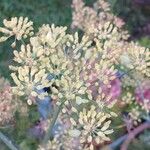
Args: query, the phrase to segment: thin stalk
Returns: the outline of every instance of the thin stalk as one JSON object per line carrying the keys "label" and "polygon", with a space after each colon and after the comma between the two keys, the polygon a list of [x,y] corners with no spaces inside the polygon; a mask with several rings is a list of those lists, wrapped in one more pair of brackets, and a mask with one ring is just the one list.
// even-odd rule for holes
{"label": "thin stalk", "polygon": [[150,127],[150,123],[149,121],[145,121],[147,122],[141,124],[141,125],[137,127],[129,133],[124,135],[120,137],[112,143],[107,146],[106,146],[103,148],[101,149],[103,150],[110,149],[108,150],[113,150],[120,146],[121,144],[121,150],[127,150],[127,148],[132,140],[139,134],[146,129],[149,129]]}
{"label": "thin stalk", "polygon": [[26,45],[23,39],[21,39],[21,43],[25,46]]}
{"label": "thin stalk", "polygon": [[118,77],[121,78],[125,75],[129,75],[130,72],[134,70],[132,69],[128,70],[130,71],[125,72],[121,75]]}
{"label": "thin stalk", "polygon": [[54,116],[50,125],[45,136],[43,140],[43,144],[46,144],[51,137],[52,139],[52,131],[55,124],[59,115],[60,111],[61,111],[65,101],[63,101],[58,107],[54,114]]}
{"label": "thin stalk", "polygon": [[4,144],[5,142],[5,144],[9,149],[14,150],[18,150],[20,149],[16,148],[16,145],[15,147],[10,139],[7,138],[9,137],[6,137],[1,131],[0,133],[0,139]]}
{"label": "thin stalk", "polygon": [[116,148],[117,147],[119,147],[117,146],[121,144],[126,140],[127,136],[128,135],[125,135],[121,137],[111,144],[110,144],[109,148],[112,150]]}
{"label": "thin stalk", "polygon": [[150,122],[146,122],[142,124],[136,128],[131,132],[129,133],[126,139],[122,145],[120,149],[121,150],[127,150],[129,145],[135,137],[146,129],[149,129],[150,127]]}

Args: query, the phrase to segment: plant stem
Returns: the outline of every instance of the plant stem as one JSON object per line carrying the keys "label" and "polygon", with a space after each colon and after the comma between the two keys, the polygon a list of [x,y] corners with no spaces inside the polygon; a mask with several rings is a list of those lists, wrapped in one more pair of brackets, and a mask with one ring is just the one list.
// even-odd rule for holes
{"label": "plant stem", "polygon": [[54,116],[50,125],[48,129],[46,134],[45,135],[44,139],[43,140],[43,144],[46,144],[51,137],[52,139],[52,134],[53,128],[55,124],[59,114],[62,109],[63,106],[65,101],[63,101],[58,107],[54,114]]}
{"label": "plant stem", "polygon": [[4,142],[2,143],[6,143],[4,144],[12,150],[20,150],[14,146],[11,140],[9,140],[1,131],[0,133],[0,139]]}
{"label": "plant stem", "polygon": [[21,39],[21,43],[25,46],[26,45],[23,39]]}
{"label": "plant stem", "polygon": [[136,128],[131,132],[129,133],[125,141],[122,145],[120,150],[127,150],[128,147],[131,141],[140,133],[146,129],[150,128],[150,122],[146,122],[142,124]]}
{"label": "plant stem", "polygon": [[106,145],[103,149],[102,147],[102,150],[106,150],[107,149],[112,150],[117,149],[115,148],[122,144],[121,149],[119,150],[127,150],[128,145],[130,144],[131,140],[133,140],[135,137],[136,136],[144,130],[150,128],[150,122],[148,121],[146,121],[146,122],[137,127],[132,131],[131,132],[120,137],[112,143],[107,146]]}
{"label": "plant stem", "polygon": [[130,70],[126,72],[125,73],[125,70],[123,74],[118,77],[121,78],[125,75],[129,75],[130,72],[134,70],[132,69],[130,69]]}
{"label": "plant stem", "polygon": [[127,135],[125,135],[121,137],[111,144],[110,144],[109,148],[112,150],[116,148],[118,145],[122,144],[122,143],[127,137]]}

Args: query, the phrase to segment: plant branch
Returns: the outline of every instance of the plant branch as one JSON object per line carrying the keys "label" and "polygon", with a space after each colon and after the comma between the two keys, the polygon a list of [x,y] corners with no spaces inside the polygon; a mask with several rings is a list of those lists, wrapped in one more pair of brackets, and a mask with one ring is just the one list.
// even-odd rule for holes
{"label": "plant branch", "polygon": [[122,136],[116,140],[116,141],[109,145],[109,148],[113,150],[114,149],[119,145],[122,144],[123,141],[127,138],[127,134],[123,136]]}
{"label": "plant branch", "polygon": [[12,150],[18,150],[20,149],[16,148],[16,145],[15,147],[10,139],[7,138],[9,137],[6,137],[1,131],[0,134],[0,139],[4,142],[2,143],[6,143],[4,144]]}
{"label": "plant branch", "polygon": [[62,109],[63,106],[65,101],[63,101],[58,107],[54,114],[54,116],[50,125],[48,129],[46,134],[45,135],[44,139],[43,140],[43,144],[46,144],[51,137],[52,139],[52,134],[53,128],[55,124],[59,114]]}
{"label": "plant branch", "polygon": [[124,135],[120,137],[112,143],[107,146],[101,149],[103,150],[110,149],[108,150],[113,150],[117,147],[123,143],[123,145],[122,145],[120,150],[127,150],[127,148],[130,143],[135,137],[136,136],[141,132],[145,130],[146,129],[150,128],[150,122],[148,121],[144,123],[139,126],[129,133]]}
{"label": "plant branch", "polygon": [[150,128],[150,122],[146,122],[142,124],[129,133],[125,141],[122,145],[120,150],[127,150],[128,147],[131,141],[140,133],[146,129]]}

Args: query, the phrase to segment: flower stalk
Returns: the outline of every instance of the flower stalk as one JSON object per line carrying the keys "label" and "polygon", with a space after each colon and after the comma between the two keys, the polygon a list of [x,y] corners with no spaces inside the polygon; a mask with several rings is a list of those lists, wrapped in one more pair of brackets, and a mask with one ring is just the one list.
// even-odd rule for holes
{"label": "flower stalk", "polygon": [[129,133],[124,135],[120,137],[112,143],[109,145],[101,149],[103,150],[107,149],[112,150],[116,148],[121,145],[121,149],[119,150],[127,150],[129,145],[134,138],[139,134],[146,129],[150,128],[150,122],[148,121],[146,121],[146,122],[142,124]]}
{"label": "flower stalk", "polygon": [[129,145],[134,138],[140,133],[146,129],[150,128],[150,122],[146,122],[142,124],[136,128],[131,132],[128,134],[126,139],[122,145],[120,150],[127,150]]}
{"label": "flower stalk", "polygon": [[9,138],[8,140],[8,136],[7,138],[1,131],[0,133],[0,139],[4,144],[5,142],[5,144],[9,149],[14,150],[19,150],[12,142]]}
{"label": "flower stalk", "polygon": [[63,101],[58,107],[55,112],[54,115],[54,116],[51,123],[50,124],[50,125],[47,131],[43,140],[43,144],[46,144],[49,140],[50,139],[54,136],[52,134],[53,128],[56,122],[60,112],[61,112],[62,109],[65,101]]}

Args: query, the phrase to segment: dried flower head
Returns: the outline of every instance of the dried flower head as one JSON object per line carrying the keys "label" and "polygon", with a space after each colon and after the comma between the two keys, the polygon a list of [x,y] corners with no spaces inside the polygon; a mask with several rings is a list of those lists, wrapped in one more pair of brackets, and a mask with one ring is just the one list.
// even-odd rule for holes
{"label": "dried flower head", "polygon": [[[6,20],[5,18],[3,22],[4,26],[5,27],[0,27],[0,32],[4,34],[1,38],[0,36],[0,42],[6,41],[9,37],[14,36],[15,36],[15,39],[20,40],[23,38],[27,38],[28,36],[32,36],[33,34],[33,26],[32,28],[33,22],[31,21],[29,21],[27,17],[25,18],[21,17],[17,18],[18,17],[12,17],[11,20]],[[14,47],[16,43],[15,42],[11,45]]]}
{"label": "dried flower head", "polygon": [[82,112],[81,110],[78,115],[78,120],[76,120],[72,118],[70,120],[72,124],[75,128],[74,129],[70,131],[70,135],[75,136],[80,138],[80,143],[90,145],[91,150],[94,149],[94,144],[98,144],[97,145],[106,141],[110,141],[110,138],[107,136],[112,133],[113,133],[113,129],[109,129],[111,122],[110,117],[111,117],[110,115],[103,112],[101,112],[97,111],[96,107],[92,105],[89,111],[84,108]]}
{"label": "dried flower head", "polygon": [[40,71],[35,67],[31,67],[31,68],[27,66],[22,66],[24,67],[19,67],[17,72],[16,73],[12,73],[11,75],[16,85],[16,87],[13,87],[13,91],[16,95],[23,96],[27,96],[29,98],[27,102],[30,106],[33,102],[33,99],[32,101],[31,96],[33,97],[37,97],[37,95],[40,99],[44,99],[44,97],[48,94],[46,93],[39,93],[39,90],[43,89],[45,87],[49,87],[51,85],[48,79],[47,80],[48,75],[45,73],[45,69],[40,70]]}
{"label": "dried flower head", "polygon": [[112,15],[110,12],[110,5],[107,1],[103,0],[98,0],[98,1],[94,3],[93,8],[91,7],[85,6],[85,2],[84,4],[83,0],[73,0],[72,6],[74,10],[73,13],[73,17],[72,28],[77,27],[85,32],[86,34],[91,35],[95,32],[95,28],[96,30],[100,24],[102,26],[107,22],[112,22],[119,28],[121,28],[124,24],[123,20],[117,17]]}
{"label": "dried flower head", "polygon": [[[100,38],[96,40],[96,46],[91,46],[92,43],[88,36],[84,36],[80,39],[77,32],[73,35],[66,34],[66,27],[56,27],[53,25],[43,25],[35,35],[30,40],[29,44],[23,44],[20,51],[14,50],[14,61],[17,63],[13,66],[10,66],[10,68],[13,72],[11,75],[16,85],[13,88],[13,92],[18,95],[27,97],[27,101],[29,105],[35,102],[36,97],[43,99],[48,94],[45,92],[38,92],[46,87],[50,87],[52,94],[52,98],[57,100],[58,103],[61,103],[64,99],[66,105],[88,103],[92,98],[92,96],[88,89],[89,85],[87,81],[91,79],[90,75],[88,78],[90,68],[87,62],[95,62],[93,66],[92,73],[97,73],[97,78],[99,83],[110,86],[110,81],[114,80],[116,71],[114,68],[113,63],[116,60],[110,55],[114,55],[118,53],[112,51],[113,54],[109,55],[109,51],[106,45],[110,45],[108,43],[104,44],[103,43]],[[106,48],[108,51],[106,54]]]}
{"label": "dried flower head", "polygon": [[39,150],[60,150],[61,148],[61,144],[57,138],[55,138],[51,141],[50,141],[45,145],[44,146],[40,145],[38,149]]}
{"label": "dried flower head", "polygon": [[[13,50],[15,51],[13,52],[15,56],[14,59],[14,61],[18,63],[19,64],[28,66],[33,67],[31,66],[36,66],[40,65],[38,63],[40,60],[40,56],[41,58],[44,52],[44,49],[41,47],[34,47],[28,44],[29,45],[21,45],[21,49],[19,53],[17,50]],[[11,66],[11,69],[15,69],[14,70],[18,68],[16,67]]]}
{"label": "dried flower head", "polygon": [[64,43],[62,42],[66,40],[65,39],[67,27],[61,27],[63,26],[58,27],[60,26],[55,27],[55,26],[53,23],[51,26],[47,24],[46,26],[44,23],[44,26],[43,24],[41,28],[40,26],[38,33],[37,32],[37,37],[39,41],[42,45],[46,45],[46,44],[51,48],[53,49],[54,48],[58,46],[58,45]]}
{"label": "dried flower head", "polygon": [[124,49],[125,47],[125,50],[122,56],[120,57],[121,59],[122,64],[126,66],[129,69],[133,69],[137,71],[139,74],[139,72],[147,76],[148,78],[150,75],[150,50],[147,48],[143,47],[136,43],[132,42],[130,43],[126,43]]}

